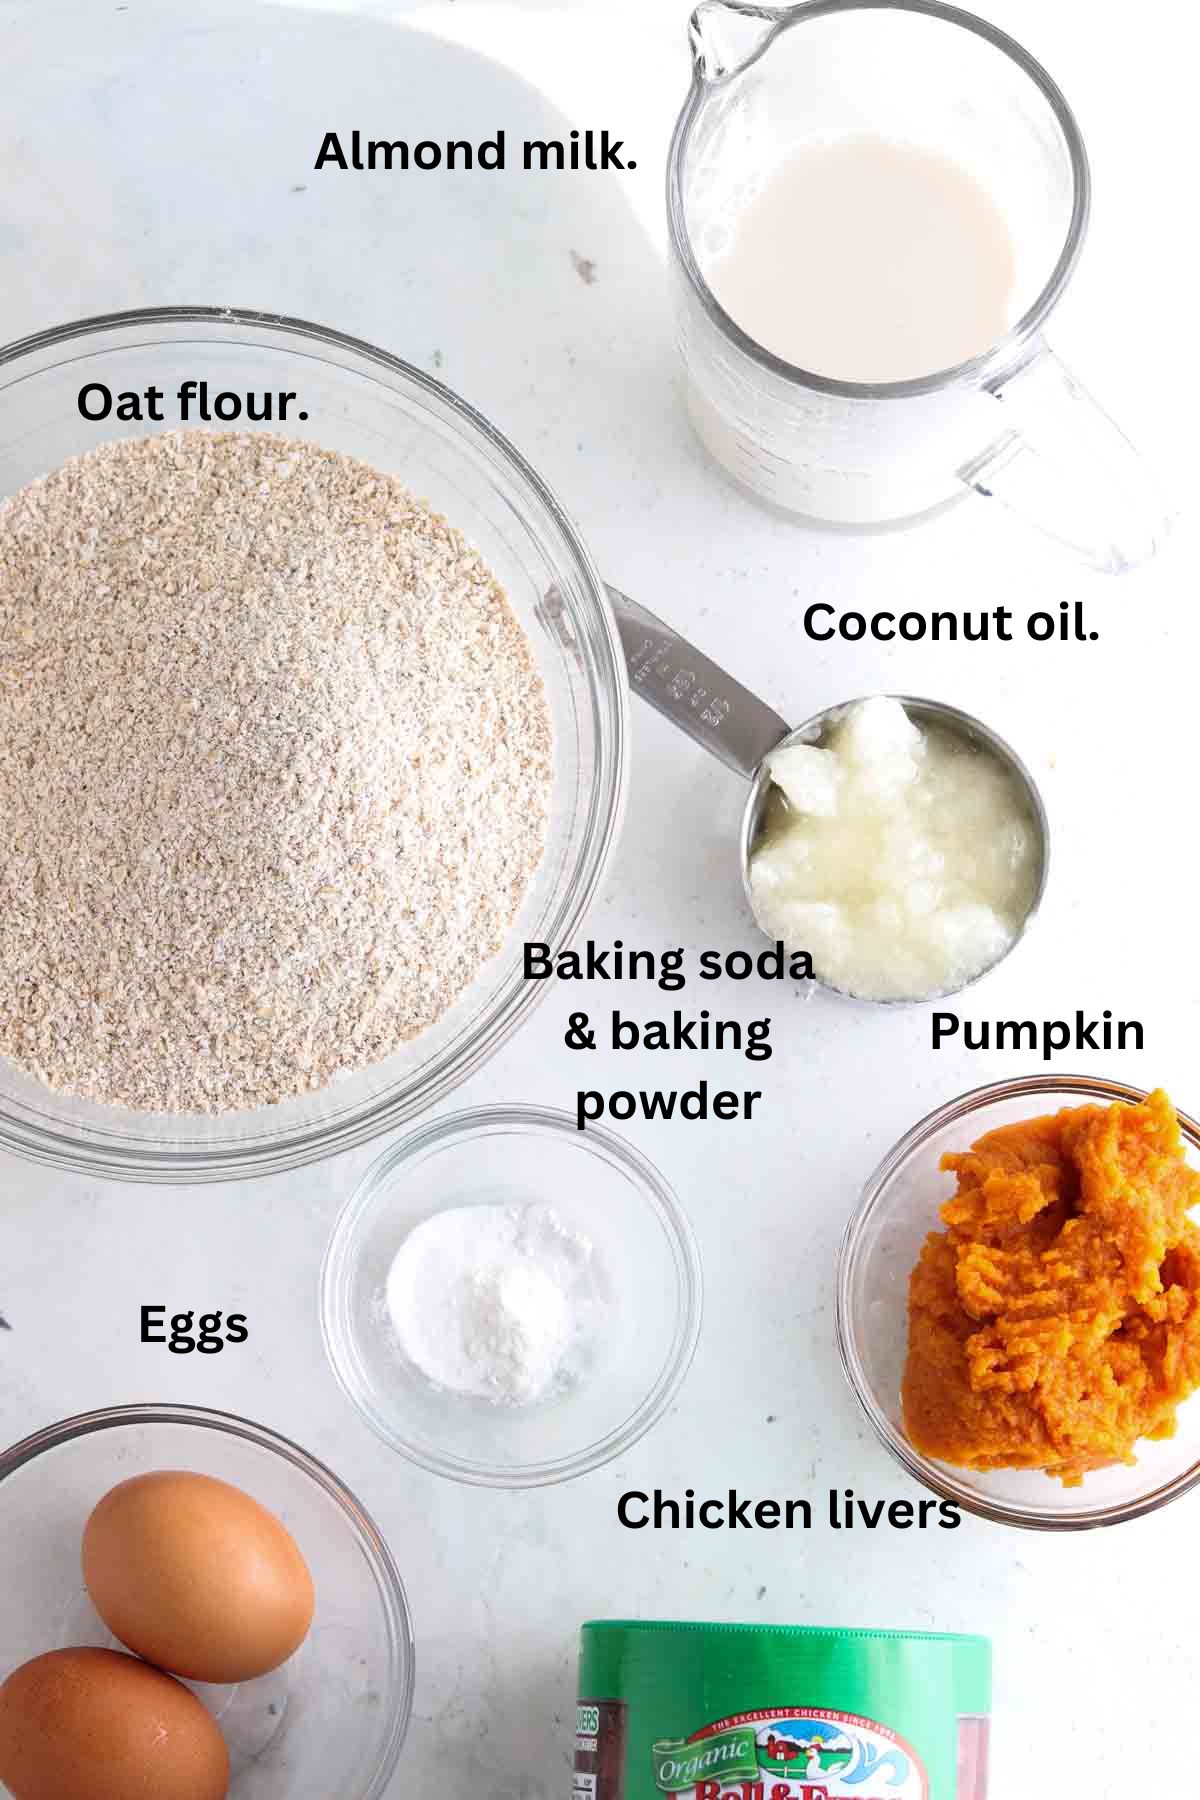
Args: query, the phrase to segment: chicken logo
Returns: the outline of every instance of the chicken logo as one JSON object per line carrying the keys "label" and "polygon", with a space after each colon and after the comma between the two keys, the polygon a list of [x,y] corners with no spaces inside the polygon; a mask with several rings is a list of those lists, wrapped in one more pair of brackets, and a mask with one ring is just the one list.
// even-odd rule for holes
{"label": "chicken logo", "polygon": [[737,1714],[718,1720],[685,1739],[662,1739],[653,1745],[656,1784],[661,1793],[689,1800],[813,1800],[929,1800],[928,1776],[913,1747],[887,1726],[856,1714],[808,1710],[791,1713],[760,1711]]}

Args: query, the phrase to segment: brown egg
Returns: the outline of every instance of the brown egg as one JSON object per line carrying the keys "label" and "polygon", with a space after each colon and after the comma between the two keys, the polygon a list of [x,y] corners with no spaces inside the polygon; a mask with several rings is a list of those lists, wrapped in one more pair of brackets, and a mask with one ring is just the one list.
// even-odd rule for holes
{"label": "brown egg", "polygon": [[171,1677],[131,1657],[104,1649],[83,1648],[54,1651],[22,1665],[0,1687],[0,1783],[18,1800],[225,1800],[229,1783],[229,1756],[218,1726],[194,1695]]}
{"label": "brown egg", "polygon": [[206,1476],[174,1471],[142,1475],[117,1486],[98,1504],[85,1525],[82,1574],[96,1609],[117,1639],[148,1661],[190,1679],[212,1683],[242,1682],[261,1676],[285,1661],[303,1642],[313,1620],[314,1592],[310,1574],[295,1542],[277,1518],[239,1488]]}

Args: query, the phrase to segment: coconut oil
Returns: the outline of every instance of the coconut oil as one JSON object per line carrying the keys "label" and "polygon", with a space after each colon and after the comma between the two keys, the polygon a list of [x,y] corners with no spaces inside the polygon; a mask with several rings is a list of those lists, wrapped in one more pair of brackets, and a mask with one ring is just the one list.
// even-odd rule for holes
{"label": "coconut oil", "polygon": [[879,696],[849,707],[821,744],[784,744],[767,759],[772,789],[750,861],[750,890],[756,916],[766,934],[809,952],[820,980],[864,1000],[928,999],[960,988],[1002,957],[1017,936],[1036,898],[1040,869],[1040,838],[1023,793],[1011,771],[991,752],[945,727],[917,727],[898,700]]}

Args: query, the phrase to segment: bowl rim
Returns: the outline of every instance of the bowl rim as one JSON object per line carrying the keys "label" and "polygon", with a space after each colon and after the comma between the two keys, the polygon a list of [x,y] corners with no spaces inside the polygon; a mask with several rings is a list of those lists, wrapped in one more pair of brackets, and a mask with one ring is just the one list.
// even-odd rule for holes
{"label": "bowl rim", "polygon": [[[990,1522],[1038,1531],[1079,1531],[1115,1525],[1149,1514],[1200,1486],[1200,1456],[1183,1472],[1124,1501],[1080,1505],[1067,1511],[1053,1513],[982,1496],[959,1481],[952,1467],[923,1457],[891,1423],[868,1382],[854,1340],[855,1310],[851,1292],[865,1229],[880,1208],[897,1171],[943,1127],[972,1116],[996,1101],[1062,1095],[1064,1100],[1139,1103],[1148,1097],[1148,1091],[1127,1083],[1093,1075],[1048,1073],[1000,1080],[970,1089],[928,1113],[900,1137],[872,1172],[844,1232],[838,1259],[835,1308],[837,1342],[843,1373],[877,1438],[911,1477],[943,1500]],[[1186,1113],[1176,1113],[1186,1142],[1200,1155],[1200,1125]],[[929,1223],[936,1225],[936,1208]]]}
{"label": "bowl rim", "polygon": [[[68,321],[0,345],[0,393],[13,381],[44,373],[40,366],[21,376],[13,373],[23,360],[112,333],[195,327],[218,341],[222,332],[247,339],[292,338],[346,359],[341,365],[410,385],[443,409],[467,438],[497,458],[509,479],[541,508],[582,591],[583,611],[573,619],[601,754],[583,792],[584,823],[572,881],[557,908],[555,946],[561,950],[576,939],[611,860],[622,826],[627,797],[630,750],[629,689],[621,641],[604,582],[576,526],[558,498],[528,459],[479,411],[434,376],[364,339],[285,313],[224,306],[179,305],[121,310]],[[252,1179],[314,1164],[368,1142],[421,1115],[478,1070],[524,1024],[551,984],[513,979],[496,997],[465,1041],[457,1039],[439,1053],[414,1089],[411,1081],[382,1090],[346,1112],[314,1123],[300,1122],[265,1138],[260,1133],[208,1147],[201,1140],[167,1148],[126,1137],[114,1123],[77,1130],[42,1112],[17,1110],[0,1098],[0,1147],[43,1165],[125,1182],[190,1184]],[[268,1109],[237,1118],[263,1119]]]}
{"label": "bowl rim", "polygon": [[289,1438],[239,1415],[199,1406],[164,1403],[131,1403],[96,1409],[51,1423],[0,1452],[0,1504],[4,1481],[52,1450],[107,1430],[149,1425],[197,1427],[242,1439],[281,1458],[322,1489],[347,1518],[370,1563],[382,1600],[389,1651],[399,1682],[399,1692],[390,1703],[392,1714],[388,1738],[372,1777],[359,1800],[382,1800],[399,1760],[411,1720],[415,1682],[415,1645],[411,1612],[402,1577],[380,1529],[354,1492],[322,1462]]}
{"label": "bowl rim", "polygon": [[[695,1232],[673,1189],[645,1155],[611,1131],[591,1124],[581,1133],[570,1113],[534,1104],[499,1104],[454,1112],[414,1131],[386,1150],[366,1171],[340,1212],[328,1242],[319,1282],[321,1335],[328,1363],[344,1394],[381,1441],[413,1463],[438,1476],[479,1487],[514,1490],[559,1484],[597,1469],[632,1447],[661,1419],[685,1380],[698,1345],[703,1315],[703,1272]],[[676,1273],[677,1314],[670,1349],[648,1393],[628,1417],[584,1450],[530,1464],[507,1466],[471,1461],[404,1434],[367,1399],[357,1366],[356,1330],[350,1319],[348,1297],[350,1269],[364,1226],[388,1191],[394,1173],[440,1149],[495,1134],[560,1137],[620,1170],[649,1204],[666,1236]]]}

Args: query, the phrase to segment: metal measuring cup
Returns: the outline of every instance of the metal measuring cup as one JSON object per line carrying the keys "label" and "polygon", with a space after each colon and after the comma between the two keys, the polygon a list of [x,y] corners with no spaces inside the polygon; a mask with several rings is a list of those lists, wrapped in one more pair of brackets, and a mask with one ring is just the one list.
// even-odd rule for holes
{"label": "metal measuring cup", "polygon": [[[751,785],[742,816],[739,844],[743,890],[754,913],[748,870],[773,785],[765,760],[772,751],[791,744],[824,745],[831,730],[859,699],[831,705],[793,729],[784,718],[646,608],[609,585],[608,594],[616,616],[631,686],[646,702]],[[1031,902],[1012,941],[994,961],[955,988],[872,1003],[884,1005],[910,1004],[964,991],[1004,960],[1026,933],[1041,904],[1049,867],[1049,825],[1041,796],[1031,774],[1011,747],[978,719],[948,704],[920,697],[893,695],[918,727],[935,726],[974,749],[987,751],[1010,774],[1026,807],[1038,848],[1038,871]],[[816,976],[819,985],[854,999],[864,998]]]}

